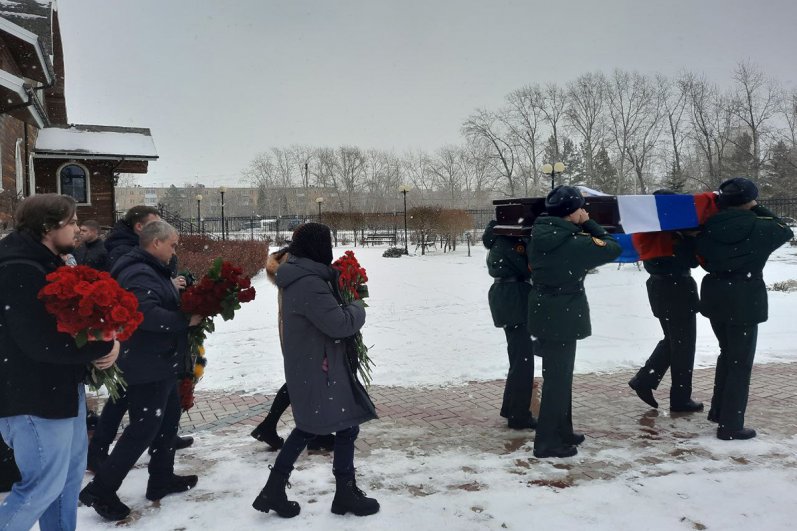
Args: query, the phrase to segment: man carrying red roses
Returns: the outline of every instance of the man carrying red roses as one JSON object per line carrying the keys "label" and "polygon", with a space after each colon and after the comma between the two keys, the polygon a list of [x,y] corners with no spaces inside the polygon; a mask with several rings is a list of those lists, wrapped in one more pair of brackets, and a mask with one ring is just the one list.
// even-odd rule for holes
{"label": "man carrying red roses", "polygon": [[38,520],[41,531],[75,529],[79,490],[85,469],[87,445],[83,378],[89,361],[101,370],[112,366],[119,352],[119,343],[115,340],[93,341],[80,348],[69,334],[58,330],[55,316],[48,312],[37,295],[46,283],[45,276],[65,264],[58,255],[71,252],[78,232],[75,201],[70,197],[53,194],[42,194],[26,198],[16,211],[17,229],[0,242],[0,352],[0,435],[14,451],[21,478],[0,506],[0,529],[30,529]]}
{"label": "man carrying red roses", "polygon": [[167,495],[188,490],[197,484],[197,475],[177,476],[174,472],[175,441],[180,415],[180,408],[177,387],[177,376],[185,370],[188,353],[188,329],[203,320],[201,315],[186,316],[181,310],[179,293],[171,280],[169,262],[174,257],[178,239],[178,232],[165,221],[153,221],[141,230],[139,245],[116,262],[111,271],[121,286],[136,295],[144,320],[126,342],[118,363],[128,384],[127,395],[130,421],[110,455],[98,468],[94,480],[80,492],[80,501],[94,508],[104,519],[121,520],[129,515],[130,509],[115,495],[124,479],[148,446],[152,449],[149,465],[149,480],[146,492],[146,498],[155,502]]}

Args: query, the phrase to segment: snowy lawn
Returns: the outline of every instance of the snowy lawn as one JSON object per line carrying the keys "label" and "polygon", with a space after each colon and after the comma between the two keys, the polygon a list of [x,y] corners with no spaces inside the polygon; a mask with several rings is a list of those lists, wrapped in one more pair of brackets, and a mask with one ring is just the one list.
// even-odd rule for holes
{"label": "snowy lawn", "polygon": [[[370,296],[366,324],[362,332],[375,364],[373,384],[408,386],[444,385],[505,377],[507,368],[504,331],[493,326],[487,302],[487,293],[492,281],[485,266],[486,250],[480,245],[472,248],[470,258],[463,247],[452,253],[433,252],[425,256],[381,258],[384,248],[355,248],[355,253],[368,272]],[[662,335],[659,323],[650,312],[645,285],[648,275],[631,264],[608,264],[586,278],[586,288],[591,310],[593,335],[578,344],[576,373],[607,372],[640,367]],[[245,305],[232,322],[217,321],[217,330],[206,343],[209,364],[199,388],[274,393],[283,382],[283,370],[277,330],[276,288],[261,274],[253,281],[258,291],[256,300]],[[769,292],[770,320],[760,326],[756,362],[797,361],[793,312],[797,306],[797,293]],[[797,248],[786,245],[775,253],[764,271],[766,284],[797,278]],[[698,316],[696,367],[714,366],[718,352],[708,320]],[[699,283],[703,270],[694,270]],[[335,257],[348,248],[337,247]]]}

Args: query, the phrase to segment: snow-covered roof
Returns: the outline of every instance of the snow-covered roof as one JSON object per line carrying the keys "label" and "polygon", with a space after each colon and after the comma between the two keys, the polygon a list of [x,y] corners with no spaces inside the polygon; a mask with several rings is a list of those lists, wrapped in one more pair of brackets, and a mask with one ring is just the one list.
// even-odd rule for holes
{"label": "snow-covered roof", "polygon": [[0,69],[0,113],[4,113],[8,112],[17,118],[30,123],[32,118],[35,125],[40,128],[45,126],[43,111],[32,90],[26,85],[23,79],[4,70]]}
{"label": "snow-covered roof", "polygon": [[41,158],[53,158],[67,156],[78,156],[82,158],[100,159],[155,160],[159,158],[149,129],[87,125],[73,125],[69,127],[52,127],[41,129],[38,136],[35,147],[35,156]]}
{"label": "snow-covered roof", "polygon": [[18,64],[25,76],[46,83],[52,83],[53,79],[52,69],[42,42],[38,35],[0,16],[0,31],[6,35],[11,52],[15,55]]}
{"label": "snow-covered roof", "polygon": [[47,55],[52,55],[51,0],[0,0],[0,16],[13,22],[40,37],[44,46]]}

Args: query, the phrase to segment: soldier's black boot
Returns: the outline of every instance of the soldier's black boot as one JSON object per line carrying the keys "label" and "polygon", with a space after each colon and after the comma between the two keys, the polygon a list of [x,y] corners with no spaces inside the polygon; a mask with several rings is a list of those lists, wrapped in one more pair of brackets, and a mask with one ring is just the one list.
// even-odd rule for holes
{"label": "soldier's black boot", "polygon": [[670,409],[671,412],[684,412],[688,413],[697,412],[703,411],[704,407],[703,403],[694,401],[690,399],[686,402],[678,404],[671,404]]}
{"label": "soldier's black boot", "polygon": [[256,510],[267,513],[273,509],[280,517],[287,518],[292,518],[296,516],[300,513],[300,505],[294,501],[288,500],[286,492],[286,487],[291,488],[288,480],[289,476],[281,473],[270,466],[271,471],[266,484],[254,501],[252,505]]}
{"label": "soldier's black boot", "polygon": [[584,442],[586,438],[583,433],[574,432],[569,437],[565,437],[565,443],[574,446],[578,446]]}
{"label": "soldier's black boot", "polygon": [[168,495],[187,491],[196,486],[198,479],[198,475],[190,475],[180,476],[172,473],[170,476],[162,477],[150,477],[146,490],[145,497],[151,501],[157,501]]}
{"label": "soldier's black boot", "polygon": [[739,430],[733,430],[725,428],[717,428],[717,438],[723,440],[745,440],[750,439],[756,437],[757,434],[755,430],[750,428],[743,428]]}
{"label": "soldier's black boot", "polygon": [[336,492],[332,503],[331,510],[333,514],[343,515],[350,512],[357,516],[366,516],[374,514],[379,511],[380,505],[376,499],[366,497],[365,493],[357,487],[355,477],[348,478],[336,478]]}
{"label": "soldier's black boot", "polygon": [[654,408],[658,408],[658,403],[653,396],[652,389],[641,382],[637,375],[628,382],[629,386],[635,391],[639,398],[649,405]]}

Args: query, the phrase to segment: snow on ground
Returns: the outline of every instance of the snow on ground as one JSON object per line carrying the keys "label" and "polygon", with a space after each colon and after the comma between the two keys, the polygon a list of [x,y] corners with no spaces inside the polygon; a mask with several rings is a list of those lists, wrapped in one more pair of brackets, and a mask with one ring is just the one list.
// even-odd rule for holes
{"label": "snow on ground", "polygon": [[[627,449],[595,450],[586,445],[574,459],[531,462],[529,444],[505,454],[464,451],[460,449],[420,451],[412,448],[373,451],[368,457],[356,456],[360,487],[381,501],[381,513],[365,518],[335,516],[329,512],[334,490],[329,455],[303,455],[297,463],[288,497],[300,502],[302,513],[291,521],[278,518],[274,513],[262,514],[251,508],[252,501],[262,487],[275,454],[249,438],[244,429],[221,436],[202,434],[201,444],[179,453],[178,469],[202,470],[198,487],[188,493],[164,498],[158,507],[144,499],[147,471],[142,462],[129,476],[118,493],[134,510],[132,521],[123,525],[128,530],[313,529],[436,530],[528,529],[532,528],[612,530],[623,529],[669,530],[675,529],[772,530],[792,529],[796,513],[793,496],[797,472],[797,441],[753,440],[718,444],[710,435],[678,443],[678,451],[656,460],[645,453],[658,455],[656,449],[645,451]],[[592,467],[601,462],[610,463],[617,472],[605,478],[570,482],[567,476],[584,464]],[[114,529],[115,523],[102,522],[91,508],[80,507],[78,529]],[[747,464],[779,454],[778,467]]]}
{"label": "snow on ground", "polygon": [[[384,248],[355,248],[355,253],[369,274],[369,306],[363,334],[375,364],[374,384],[409,386],[444,385],[505,377],[507,365],[503,330],[493,327],[487,302],[487,292],[491,284],[485,264],[486,250],[481,246],[474,246],[469,257],[464,247],[452,253],[433,252],[425,256],[381,258]],[[576,373],[609,372],[641,366],[661,336],[660,325],[650,312],[645,285],[648,275],[631,264],[607,264],[585,279],[591,309],[593,336],[578,343]],[[200,388],[273,393],[283,382],[283,370],[277,330],[276,288],[261,274],[253,280],[258,292],[256,300],[243,306],[232,322],[218,321],[216,331],[206,342],[209,364]],[[769,292],[770,320],[760,326],[756,362],[797,361],[793,323],[797,293]],[[786,245],[776,252],[765,268],[764,277],[767,284],[797,278],[797,248]],[[708,320],[698,316],[696,367],[713,366],[719,353]],[[699,282],[703,272],[697,269],[694,274]],[[337,247],[335,257],[348,248]]]}

